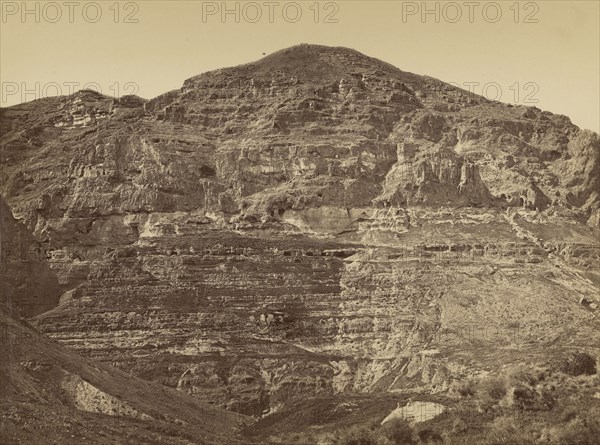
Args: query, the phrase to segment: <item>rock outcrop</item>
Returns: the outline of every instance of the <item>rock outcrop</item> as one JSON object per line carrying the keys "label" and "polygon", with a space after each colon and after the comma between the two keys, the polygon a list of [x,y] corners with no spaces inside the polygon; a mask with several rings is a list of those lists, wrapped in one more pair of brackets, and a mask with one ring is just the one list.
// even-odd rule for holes
{"label": "rock outcrop", "polygon": [[189,443],[185,438],[193,438],[194,443],[226,444],[249,443],[238,438],[238,428],[249,423],[249,419],[235,413],[223,411],[169,388],[137,378],[117,369],[83,358],[48,339],[23,319],[46,311],[57,306],[61,288],[45,257],[40,254],[41,246],[25,228],[15,220],[4,201],[0,199],[1,291],[0,312],[0,413],[1,418],[0,437],[3,443],[62,443],[67,444],[88,443],[95,444],[127,442],[164,444]]}
{"label": "rock outcrop", "polygon": [[599,135],[579,129],[566,118],[536,109],[493,102],[431,78],[411,74],[349,49],[302,45],[273,54],[255,63],[211,72],[186,80],[181,88],[148,101],[137,98],[111,99],[88,91],[65,97],[44,99],[1,110],[1,192],[15,215],[30,229],[64,292],[58,306],[34,319],[38,328],[73,350],[225,407],[257,416],[276,411],[292,399],[310,395],[404,390],[445,391],[453,381],[494,367],[497,363],[542,357],[562,348],[600,344],[597,311],[577,304],[580,297],[598,302]]}
{"label": "rock outcrop", "polygon": [[57,306],[62,291],[56,275],[49,266],[44,252],[42,243],[36,241],[29,231],[13,218],[12,212],[0,196],[0,283],[0,303],[8,313],[12,313],[16,316],[31,317],[40,314]]}
{"label": "rock outcrop", "polygon": [[96,444],[129,442],[163,444],[186,443],[211,444],[247,444],[237,438],[237,430],[250,420],[241,415],[220,410],[175,390],[134,377],[125,372],[85,359],[53,342],[25,323],[17,321],[0,309],[0,325],[2,329],[0,340],[0,373],[2,383],[0,387],[2,426],[0,433],[3,443],[57,443],[72,444],[85,443]]}

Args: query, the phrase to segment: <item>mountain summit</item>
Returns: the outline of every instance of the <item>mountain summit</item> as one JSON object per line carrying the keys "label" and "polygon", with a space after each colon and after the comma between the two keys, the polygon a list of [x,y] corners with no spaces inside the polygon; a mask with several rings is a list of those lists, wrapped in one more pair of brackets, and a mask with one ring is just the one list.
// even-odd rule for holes
{"label": "mountain summit", "polygon": [[[20,189],[32,169],[45,177],[58,176],[49,183],[31,182],[29,193],[69,212],[92,207],[100,215],[123,212],[199,209],[242,218],[261,218],[279,211],[296,210],[303,189],[309,202],[300,206],[316,209],[325,204],[339,207],[431,204],[470,205],[493,207],[524,207],[542,211],[552,207],[574,213],[596,225],[598,218],[598,135],[577,129],[567,118],[533,108],[496,103],[431,78],[409,74],[351,49],[301,45],[276,52],[252,64],[208,72],[185,81],[181,90],[170,92],[146,102],[129,96],[116,101],[88,92],[19,105],[2,111],[3,126],[16,130],[3,133],[2,143],[6,166],[2,189],[9,202],[18,205],[19,198],[11,191]],[[37,216],[24,201],[16,212],[34,224]],[[86,193],[74,193],[74,188],[89,181],[90,175],[97,178]],[[21,146],[38,146],[23,165]],[[105,193],[112,190],[124,199],[106,201]],[[293,182],[295,191],[289,194],[284,189]],[[93,189],[102,185],[103,191],[96,194]],[[49,167],[54,173],[41,173]],[[75,145],[78,153],[68,152]]]}
{"label": "mountain summit", "polygon": [[336,398],[396,394],[402,391],[445,394],[458,383],[497,370],[500,363],[543,363],[572,349],[598,354],[599,222],[599,134],[578,129],[567,117],[536,109],[491,101],[432,78],[412,74],[349,49],[302,44],[270,55],[254,63],[212,71],[186,80],[180,88],[147,101],[134,96],[112,99],[89,91],[26,103],[1,110],[1,193],[13,213],[29,231],[39,257],[46,259],[60,296],[37,306],[30,316],[57,305],[32,319],[38,329],[80,353],[226,408],[257,417],[285,410],[307,397]]}

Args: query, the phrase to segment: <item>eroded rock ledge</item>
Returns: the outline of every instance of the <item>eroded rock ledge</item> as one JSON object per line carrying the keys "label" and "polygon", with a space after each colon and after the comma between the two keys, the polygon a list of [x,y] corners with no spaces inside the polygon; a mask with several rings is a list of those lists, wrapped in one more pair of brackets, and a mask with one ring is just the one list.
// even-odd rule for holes
{"label": "eroded rock ledge", "polygon": [[[116,100],[86,91],[67,97],[44,99],[1,110],[1,193],[12,212],[33,235],[35,247],[13,273],[38,279],[42,303],[26,315],[42,314],[34,321],[41,330],[79,352],[226,407],[257,416],[279,409],[289,398],[345,392],[399,391],[408,388],[442,392],[455,380],[487,370],[500,360],[518,361],[564,348],[598,344],[597,310],[578,301],[598,302],[599,135],[579,129],[565,117],[532,108],[496,103],[431,78],[408,73],[349,49],[305,45],[284,50],[251,64],[206,73],[184,81],[183,87],[148,101],[133,97]],[[18,256],[20,242],[3,234],[3,259]],[[17,305],[27,305],[31,296],[15,291]],[[17,227],[3,207],[3,227]],[[48,261],[49,267],[38,265],[37,256]]]}

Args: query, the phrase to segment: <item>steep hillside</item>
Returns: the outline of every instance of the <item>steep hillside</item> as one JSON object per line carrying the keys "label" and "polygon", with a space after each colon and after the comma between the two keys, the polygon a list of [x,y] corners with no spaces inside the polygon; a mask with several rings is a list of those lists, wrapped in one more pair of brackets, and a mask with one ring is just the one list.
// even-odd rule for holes
{"label": "steep hillside", "polygon": [[0,436],[3,444],[25,443],[98,444],[131,443],[166,444],[239,443],[237,436],[241,427],[248,424],[248,419],[241,415],[217,409],[179,392],[135,377],[106,365],[82,358],[47,338],[20,317],[37,313],[55,306],[59,300],[53,301],[48,296],[57,296],[59,286],[44,257],[31,258],[31,252],[40,248],[28,231],[17,223],[4,203],[0,200],[2,244],[2,300],[0,310]]}
{"label": "steep hillside", "polygon": [[182,88],[147,101],[132,96],[114,100],[86,90],[67,97],[43,99],[1,110],[1,160],[3,167],[0,190],[13,212],[33,233],[64,292],[57,307],[34,318],[36,327],[72,350],[230,409],[256,416],[277,412],[305,397],[414,391],[446,392],[455,382],[497,371],[500,363],[541,362],[574,350],[599,355],[599,178],[600,140],[598,134],[578,129],[568,118],[537,109],[493,102],[434,79],[408,73],[349,49],[302,45],[278,52],[251,64],[205,73],[185,81]]}
{"label": "steep hillside", "polygon": [[135,377],[107,366],[81,358],[50,340],[26,324],[14,320],[2,311],[0,315],[2,330],[1,354],[3,359],[0,368],[2,384],[0,388],[2,425],[0,435],[4,444],[28,443],[97,444],[132,443],[157,444],[226,444],[241,443],[235,438],[237,431],[248,421],[243,416],[214,408],[179,392]]}

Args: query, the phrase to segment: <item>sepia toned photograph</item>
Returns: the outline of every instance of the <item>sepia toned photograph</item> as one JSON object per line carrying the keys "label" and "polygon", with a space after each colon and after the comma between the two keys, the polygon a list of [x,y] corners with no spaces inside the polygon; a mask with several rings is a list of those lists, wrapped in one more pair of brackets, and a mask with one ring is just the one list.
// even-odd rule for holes
{"label": "sepia toned photograph", "polygon": [[600,445],[600,0],[401,1],[395,0],[200,1],[192,0],[0,1],[0,444],[14,445]]}

